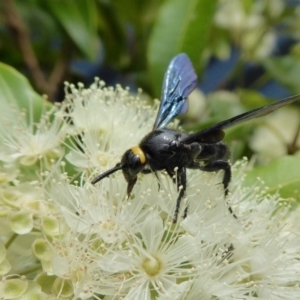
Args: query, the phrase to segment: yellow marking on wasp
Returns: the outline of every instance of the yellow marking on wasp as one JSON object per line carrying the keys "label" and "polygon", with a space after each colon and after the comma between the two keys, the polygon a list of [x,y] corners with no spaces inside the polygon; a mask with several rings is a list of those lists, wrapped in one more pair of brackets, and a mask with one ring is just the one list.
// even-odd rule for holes
{"label": "yellow marking on wasp", "polygon": [[146,159],[145,155],[143,151],[140,147],[136,146],[135,146],[131,148],[131,150],[135,155],[139,156],[141,164],[145,164],[146,163]]}

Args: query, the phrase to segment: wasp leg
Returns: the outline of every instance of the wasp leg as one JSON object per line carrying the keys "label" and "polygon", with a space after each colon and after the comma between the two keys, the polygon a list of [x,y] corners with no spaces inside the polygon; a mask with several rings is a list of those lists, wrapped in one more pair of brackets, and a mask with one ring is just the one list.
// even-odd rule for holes
{"label": "wasp leg", "polygon": [[132,190],[137,180],[137,177],[135,177],[133,178],[128,181],[127,188],[127,194],[128,198],[130,197],[131,193]]}
{"label": "wasp leg", "polygon": [[168,174],[172,180],[175,185],[177,182],[178,181],[176,175],[175,177],[175,173],[168,170],[166,170]]}
{"label": "wasp leg", "polygon": [[228,194],[228,186],[230,182],[231,178],[231,168],[229,162],[220,160],[216,160],[218,161],[209,162],[209,163],[205,165],[200,167],[200,168],[202,171],[211,172],[216,172],[220,170],[223,170],[224,172],[222,183],[224,188],[224,193],[226,197]]}
{"label": "wasp leg", "polygon": [[[176,203],[176,205],[173,219],[173,223],[176,223],[177,221],[181,202],[185,194],[186,188],[186,182],[187,184],[186,177],[186,169],[184,168],[179,168],[176,174],[176,180],[174,177],[174,171],[166,170],[169,175],[177,185],[177,190],[179,193]],[[187,214],[187,206],[184,212],[183,218],[185,218]]]}
{"label": "wasp leg", "polygon": [[[229,190],[228,191],[229,182],[230,184],[232,174],[230,165],[228,161],[220,160],[215,160],[217,161],[212,161],[208,163],[205,165],[199,165],[201,164],[195,162],[188,167],[194,169],[199,169],[206,172],[217,172],[221,170],[225,171],[224,172],[222,183],[224,188],[224,193],[225,199],[228,194]],[[228,208],[229,212],[233,215],[233,217],[237,219],[237,217],[233,212],[232,208],[229,205]]]}
{"label": "wasp leg", "polygon": [[228,260],[233,256],[235,248],[234,248],[233,244],[230,244],[225,250],[223,253],[221,258],[222,258],[219,262],[219,264],[225,260]]}
{"label": "wasp leg", "polygon": [[154,173],[155,177],[157,178],[158,186],[158,190],[160,190],[160,182],[157,172],[155,172],[150,169],[144,169],[140,172],[143,174],[147,174]]}

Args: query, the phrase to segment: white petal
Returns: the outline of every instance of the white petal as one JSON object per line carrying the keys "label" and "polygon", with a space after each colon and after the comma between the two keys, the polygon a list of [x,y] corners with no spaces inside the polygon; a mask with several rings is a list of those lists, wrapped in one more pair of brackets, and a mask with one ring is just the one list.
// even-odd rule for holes
{"label": "white petal", "polygon": [[192,281],[186,281],[179,284],[174,283],[174,284],[170,286],[170,288],[164,293],[159,295],[161,296],[157,297],[157,300],[169,300],[186,299],[181,297],[187,293],[187,292],[190,287],[192,283]]}
{"label": "white petal", "polygon": [[159,247],[159,245],[161,242],[162,237],[164,233],[163,224],[162,219],[156,216],[149,216],[143,225],[141,229],[141,233],[143,238],[143,242],[145,243],[147,251],[152,252],[156,252]]}
{"label": "white petal", "polygon": [[124,299],[125,300],[150,300],[150,292],[148,283],[147,281],[142,284],[140,284],[140,283],[135,286],[131,288],[129,292]]}
{"label": "white petal", "polygon": [[115,255],[104,255],[103,259],[102,260],[98,262],[98,264],[101,269],[110,273],[121,272],[127,272],[131,271],[133,263],[133,260],[131,260],[128,254],[124,251],[118,251],[120,252],[113,254]]}
{"label": "white petal", "polygon": [[59,256],[55,256],[52,260],[52,264],[53,272],[54,274],[60,277],[64,277],[66,273],[67,275],[69,271],[69,262],[68,258],[64,258]]}

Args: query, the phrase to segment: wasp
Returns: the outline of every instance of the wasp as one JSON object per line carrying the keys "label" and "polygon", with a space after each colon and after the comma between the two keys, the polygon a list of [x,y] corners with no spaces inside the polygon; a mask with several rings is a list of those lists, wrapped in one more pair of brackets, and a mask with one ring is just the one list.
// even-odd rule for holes
{"label": "wasp", "polygon": [[[229,149],[223,141],[225,134],[223,130],[257,117],[264,116],[278,109],[299,99],[300,95],[292,96],[241,114],[221,122],[195,133],[190,134],[183,132],[166,128],[170,121],[180,114],[186,113],[188,106],[188,96],[195,88],[197,84],[197,76],[190,60],[186,54],[182,53],[173,58],[168,67],[164,77],[161,101],[157,116],[152,131],[145,136],[138,145],[127,150],[123,155],[120,162],[116,164],[113,168],[99,175],[91,181],[94,184],[106,177],[119,170],[122,170],[124,177],[127,182],[127,195],[129,197],[136,182],[139,173],[146,174],[153,173],[157,176],[157,171],[165,170],[177,185],[178,195],[173,219],[174,223],[177,222],[181,202],[184,197],[187,186],[187,180],[186,169],[198,169],[205,172],[214,172],[223,171],[222,185],[223,185],[225,199],[228,194],[228,188],[232,175],[229,159]],[[187,215],[187,206],[184,211],[183,218]],[[234,215],[230,206],[229,211]]]}

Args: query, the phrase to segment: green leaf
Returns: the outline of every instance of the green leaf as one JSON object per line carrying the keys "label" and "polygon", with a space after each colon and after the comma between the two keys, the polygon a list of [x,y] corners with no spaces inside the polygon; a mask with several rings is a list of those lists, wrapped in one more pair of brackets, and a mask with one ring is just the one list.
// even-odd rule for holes
{"label": "green leaf", "polygon": [[45,1],[45,5],[47,5],[57,19],[58,21],[81,51],[86,55],[89,59],[94,60],[96,57],[99,41],[97,33],[97,7],[94,0],[84,1],[67,0],[63,1]]}
{"label": "green leaf", "polygon": [[[145,1],[135,0],[115,0],[113,1],[99,2],[99,7],[102,13],[101,16],[101,38],[105,41],[106,56],[106,60],[112,62],[117,68],[132,72],[137,76],[139,81],[145,75],[143,74],[147,68],[146,55],[147,50],[149,33],[151,30],[159,8],[161,5],[162,1],[158,0]],[[130,33],[130,38],[128,41],[128,24],[130,24],[130,32],[134,32],[134,40],[130,39],[133,37]],[[111,55],[117,52],[122,51],[119,56],[119,65],[116,64],[118,57]],[[145,87],[145,83],[143,81],[141,86]],[[130,47],[130,51],[128,51],[128,45]],[[134,51],[132,51],[132,46],[134,47]],[[133,40],[135,44],[131,44]],[[127,42],[130,41],[130,45]]]}
{"label": "green leaf", "polygon": [[300,197],[300,158],[293,156],[286,156],[272,162],[266,166],[258,167],[248,172],[246,179],[244,183],[245,186],[253,186],[257,181],[257,177],[261,178],[265,183],[264,185],[268,187],[268,193],[273,194],[279,191],[280,195],[285,198],[295,198],[299,203]]}
{"label": "green leaf", "polygon": [[300,61],[294,57],[290,56],[285,56],[283,57],[277,57],[269,58],[263,61],[263,64],[269,74],[276,80],[284,85],[292,91],[292,92],[297,94],[300,93],[299,77],[300,71]]}
{"label": "green leaf", "polygon": [[[127,46],[125,27],[124,23],[122,22],[123,14],[127,11],[126,9],[130,10],[130,6],[127,2],[121,1],[114,1],[114,3],[107,1],[101,1],[98,5],[98,21],[99,35],[101,36],[101,40],[104,45],[105,49],[105,58],[106,62],[110,63],[114,68],[120,69],[128,66],[130,60],[129,58],[129,54],[127,50],[128,44]],[[120,10],[123,8],[122,13],[119,17],[118,10],[119,6],[115,7],[118,3],[121,5]],[[126,6],[125,12],[123,11]]]}
{"label": "green leaf", "polygon": [[244,105],[247,110],[259,108],[260,107],[271,103],[270,101],[266,101],[268,100],[260,93],[254,90],[246,89],[239,89],[238,92],[238,94],[242,104]]}
{"label": "green leaf", "polygon": [[45,105],[51,107],[52,105],[35,92],[29,83],[29,82],[23,75],[19,73],[13,68],[5,64],[0,63],[0,106],[1,114],[7,118],[11,117],[10,116],[11,108],[8,106],[18,107],[27,111],[29,111],[28,118],[32,118],[36,123],[40,118],[40,116],[43,110],[45,110]]}
{"label": "green leaf", "polygon": [[163,79],[167,66],[172,58],[177,54],[181,52],[187,53],[191,59],[197,71],[201,68],[201,56],[206,46],[210,28],[217,1],[215,0],[167,0],[161,7],[156,24],[154,26],[152,35],[150,38],[148,50],[148,60],[150,76],[156,96],[160,94]]}

